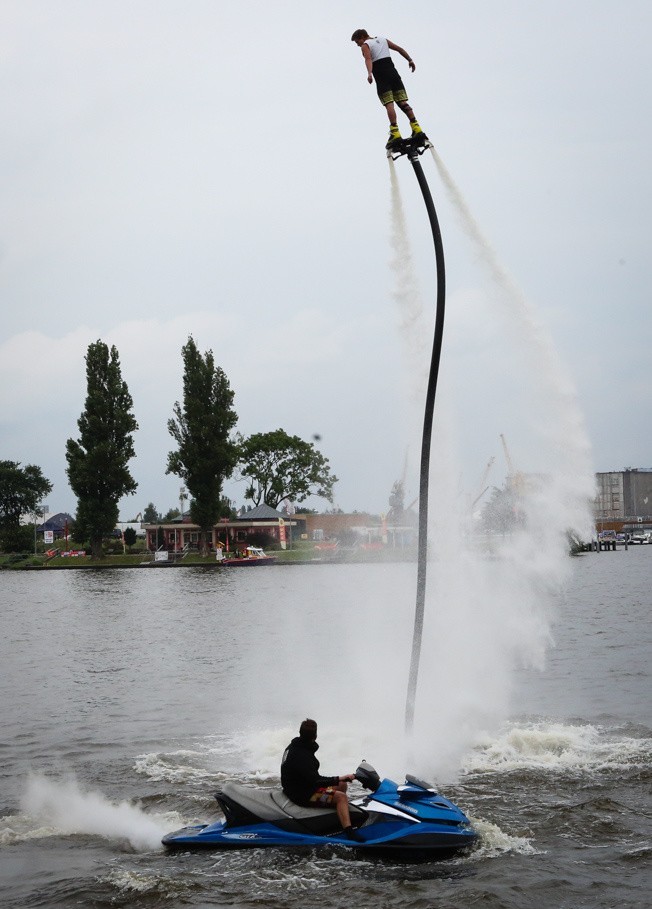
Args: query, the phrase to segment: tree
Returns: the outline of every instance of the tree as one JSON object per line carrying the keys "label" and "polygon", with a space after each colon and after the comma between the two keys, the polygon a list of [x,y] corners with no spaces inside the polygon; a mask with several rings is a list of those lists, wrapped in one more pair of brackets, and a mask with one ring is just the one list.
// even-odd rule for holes
{"label": "tree", "polygon": [[35,540],[35,528],[34,524],[26,524],[4,529],[0,533],[0,549],[6,553],[26,553],[34,550]]}
{"label": "tree", "polygon": [[142,519],[144,523],[151,524],[157,523],[159,519],[159,513],[154,503],[150,503],[146,507],[143,512]]}
{"label": "tree", "polygon": [[19,462],[5,460],[0,462],[0,530],[5,531],[18,528],[22,516],[36,512],[39,501],[52,490],[52,484],[43,475],[40,468],[34,465],[26,465],[22,469]]}
{"label": "tree", "polygon": [[404,499],[404,484],[402,480],[396,480],[392,487],[389,498],[389,511],[387,517],[389,524],[401,524],[405,510]]}
{"label": "tree", "polygon": [[190,508],[191,520],[200,527],[202,538],[202,552],[207,552],[209,534],[222,513],[222,488],[224,481],[230,477],[238,461],[238,449],[231,437],[231,432],[237,421],[237,415],[233,409],[234,393],[223,370],[215,365],[212,350],[201,355],[191,335],[182,350],[184,365],[183,390],[183,406],[176,402],[173,409],[175,419],[168,420],[168,429],[178,446],[177,450],[169,453],[167,471],[183,479],[191,497]]}
{"label": "tree", "polygon": [[136,530],[132,527],[125,527],[123,535],[123,539],[125,544],[130,550],[135,544],[137,540],[137,535]]}
{"label": "tree", "polygon": [[490,498],[485,505],[482,511],[482,522],[484,530],[489,533],[502,534],[510,533],[523,526],[524,517],[519,505],[518,497],[511,487],[506,486],[502,488],[494,487]]}
{"label": "tree", "polygon": [[156,548],[161,549],[165,544],[165,534],[162,527],[158,525],[156,533]]}
{"label": "tree", "polygon": [[89,540],[93,557],[102,558],[102,538],[113,531],[118,521],[118,502],[125,495],[134,493],[138,487],[128,469],[128,462],[135,454],[132,433],[139,427],[132,413],[133,402],[126,383],[122,380],[118,350],[99,341],[89,345],[86,356],[87,395],[84,409],[77,423],[80,433],[79,441],[68,439],[66,447],[67,472],[71,488],[77,497],[76,534]]}
{"label": "tree", "polygon": [[302,502],[311,495],[320,496],[333,503],[333,487],[338,478],[331,474],[328,460],[311,444],[296,436],[289,436],[282,428],[272,432],[255,434],[245,439],[240,439],[240,476],[250,479],[250,484],[245,493],[245,498],[251,499],[257,505],[263,502],[272,507],[287,499],[296,502]]}

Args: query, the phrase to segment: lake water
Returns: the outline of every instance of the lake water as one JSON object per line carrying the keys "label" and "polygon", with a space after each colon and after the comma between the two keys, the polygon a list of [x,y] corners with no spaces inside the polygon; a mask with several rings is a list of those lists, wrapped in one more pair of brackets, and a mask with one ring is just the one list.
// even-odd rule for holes
{"label": "lake water", "polygon": [[[235,569],[85,570],[1,573],[0,708],[3,729],[0,810],[0,891],[3,909],[31,907],[379,907],[419,909],[477,905],[518,909],[650,907],[652,739],[650,695],[652,545],[612,553],[588,554],[572,560],[572,575],[555,613],[539,619],[547,653],[539,667],[518,660],[517,646],[475,678],[470,659],[462,672],[451,669],[417,724],[417,766],[407,766],[399,732],[409,662],[415,565],[326,565]],[[306,714],[319,719],[322,771],[333,774],[353,771],[362,756],[395,780],[404,770],[428,774],[475,820],[483,843],[473,854],[447,862],[406,865],[361,859],[340,851],[300,853],[258,849],[241,853],[167,854],[159,845],[161,835],[188,822],[212,820],[218,815],[212,793],[226,778],[263,786],[277,783],[280,754]],[[495,673],[509,679],[509,708],[498,708],[490,681]],[[427,663],[444,659],[437,646],[426,642],[422,656],[428,685]],[[453,761],[445,746],[455,735],[460,742]],[[466,619],[469,640],[472,636],[477,621]],[[455,725],[445,713],[453,701]]]}

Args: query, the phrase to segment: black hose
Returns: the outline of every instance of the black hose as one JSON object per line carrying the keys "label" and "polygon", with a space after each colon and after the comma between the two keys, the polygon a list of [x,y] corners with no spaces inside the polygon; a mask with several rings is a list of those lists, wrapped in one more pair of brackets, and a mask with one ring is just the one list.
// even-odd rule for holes
{"label": "black hose", "polygon": [[417,686],[424,619],[428,544],[428,498],[430,455],[435,397],[442,347],[445,309],[445,272],[443,244],[435,206],[420,162],[417,155],[411,155],[410,159],[419,183],[430,221],[435,250],[437,281],[436,316],[430,369],[425,404],[420,468],[417,583],[413,640],[406,706],[405,721],[406,735],[411,736],[413,729]]}

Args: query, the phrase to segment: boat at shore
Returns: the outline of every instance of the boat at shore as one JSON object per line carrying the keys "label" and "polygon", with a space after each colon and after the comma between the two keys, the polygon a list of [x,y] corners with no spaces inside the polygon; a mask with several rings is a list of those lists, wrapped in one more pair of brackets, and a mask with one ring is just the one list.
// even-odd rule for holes
{"label": "boat at shore", "polygon": [[276,563],[277,556],[266,554],[262,548],[253,546],[249,546],[241,553],[225,553],[220,549],[216,554],[216,558],[219,563],[225,566],[241,566],[270,565]]}

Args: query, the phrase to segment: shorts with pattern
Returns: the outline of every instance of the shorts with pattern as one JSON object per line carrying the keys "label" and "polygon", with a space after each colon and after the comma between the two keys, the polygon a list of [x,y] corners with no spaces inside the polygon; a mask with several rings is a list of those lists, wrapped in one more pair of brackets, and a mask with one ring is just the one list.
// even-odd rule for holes
{"label": "shorts with pattern", "polygon": [[378,96],[381,102],[384,106],[393,101],[398,102],[403,102],[408,100],[408,96],[400,76],[394,65],[393,60],[389,57],[383,57],[373,63],[372,70],[377,89]]}
{"label": "shorts with pattern", "polygon": [[328,787],[319,787],[311,796],[309,800],[310,804],[317,806],[332,806],[334,802],[334,797],[335,789],[332,785]]}

